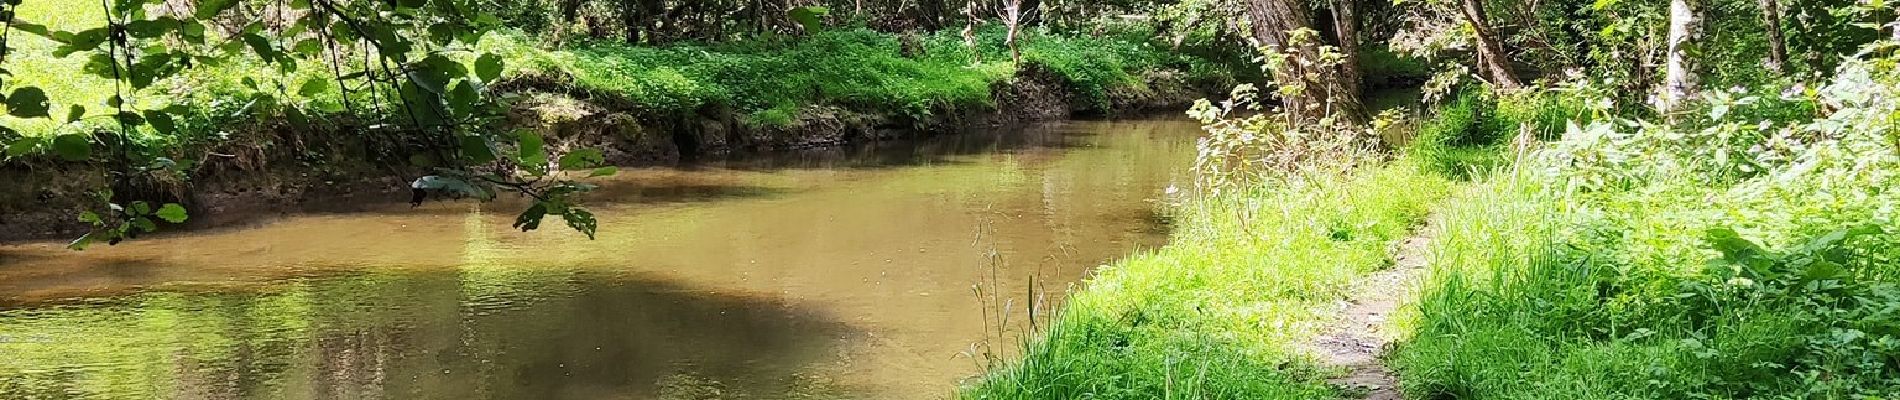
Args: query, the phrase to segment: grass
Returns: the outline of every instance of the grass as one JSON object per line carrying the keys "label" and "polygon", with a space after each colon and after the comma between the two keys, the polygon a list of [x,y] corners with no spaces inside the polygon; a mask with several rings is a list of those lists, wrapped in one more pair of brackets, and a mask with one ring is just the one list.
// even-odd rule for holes
{"label": "grass", "polygon": [[994,85],[1012,79],[1021,69],[1034,68],[1059,77],[1084,105],[1106,111],[1113,93],[1146,91],[1143,74],[1166,68],[1185,72],[1191,81],[1223,83],[1232,81],[1238,72],[1251,69],[1242,62],[1185,54],[1154,46],[1148,38],[1126,35],[1096,37],[1059,35],[1030,31],[1022,38],[1024,65],[1013,64],[1003,46],[1002,28],[991,26],[979,30],[979,49],[966,48],[957,32],[939,32],[916,37],[908,54],[900,36],[860,29],[824,31],[808,37],[716,44],[682,44],[659,47],[633,46],[611,41],[584,42],[554,53],[555,67],[542,70],[567,72],[576,87],[615,97],[640,108],[664,113],[692,112],[708,106],[726,106],[766,123],[788,121],[787,114],[811,105],[833,105],[865,111],[886,111],[917,118],[962,110],[993,108],[991,90]]}
{"label": "grass", "polygon": [[[1892,259],[1892,245],[1859,241],[1847,268],[1868,278],[1829,280],[1755,277],[1745,284],[1703,270],[1713,256],[1701,247],[1705,230],[1729,225],[1728,221],[1705,217],[1710,206],[1685,190],[1602,209],[1546,194],[1537,176],[1520,173],[1487,179],[1449,201],[1437,224],[1448,229],[1434,247],[1433,272],[1420,305],[1416,336],[1395,357],[1409,393],[1423,398],[1604,399],[1677,398],[1877,398],[1900,388],[1893,362],[1900,351],[1893,336],[1900,324],[1890,312],[1897,303],[1889,278],[1892,268],[1875,260]],[[1830,209],[1843,215],[1823,221],[1773,221],[1773,211],[1743,206],[1713,213],[1717,215],[1749,215],[1758,220],[1734,225],[1764,227],[1783,225],[1798,231],[1848,225],[1857,217],[1869,217],[1867,210],[1851,206]],[[1767,248],[1791,253],[1806,237]]]}
{"label": "grass", "polygon": [[1288,346],[1315,334],[1327,319],[1326,310],[1356,278],[1391,264],[1390,244],[1406,235],[1426,215],[1428,207],[1447,192],[1450,184],[1408,160],[1340,176],[1309,176],[1190,202],[1175,209],[1176,231],[1172,244],[1101,269],[1067,304],[1050,332],[1031,343],[1020,361],[993,371],[958,395],[966,399],[1175,399],[1302,399],[1338,397],[1334,389],[1317,379],[1323,374]]}
{"label": "grass", "polygon": [[[1413,333],[1390,361],[1401,373],[1408,396],[1418,398],[1495,399],[1879,399],[1900,392],[1900,236],[1890,230],[1899,195],[1890,144],[1858,137],[1861,128],[1847,128],[1843,142],[1883,149],[1866,153],[1819,152],[1811,163],[1767,164],[1754,174],[1725,174],[1719,165],[1678,167],[1599,189],[1577,189],[1577,181],[1634,167],[1599,169],[1556,168],[1525,159],[1482,170],[1435,215],[1442,233],[1431,250],[1431,269],[1412,321]],[[1663,147],[1611,148],[1629,163],[1699,161],[1710,157],[1671,155],[1669,146],[1682,141],[1664,125],[1649,131]],[[1739,112],[1746,125],[1805,112],[1802,104],[1770,104],[1768,113]],[[1841,111],[1820,126],[1866,126],[1886,115]],[[1559,102],[1518,102],[1518,115],[1561,115],[1567,107]],[[1566,140],[1550,150],[1595,155]],[[1533,126],[1553,118],[1520,118]],[[1642,132],[1628,143],[1649,143]],[[1862,230],[1870,226],[1889,225],[1888,231]],[[1719,143],[1686,147],[1749,146]]]}

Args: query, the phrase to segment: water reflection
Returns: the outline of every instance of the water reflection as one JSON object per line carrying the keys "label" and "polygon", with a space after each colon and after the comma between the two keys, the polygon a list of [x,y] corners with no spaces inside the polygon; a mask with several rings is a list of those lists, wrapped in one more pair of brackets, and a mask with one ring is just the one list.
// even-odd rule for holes
{"label": "water reflection", "polygon": [[[594,207],[601,224],[599,241],[555,229],[524,234],[507,228],[519,204],[432,203],[412,210],[405,203],[358,205],[359,212],[300,215],[269,223],[141,240],[72,254],[53,242],[0,248],[0,398],[123,398],[498,399],[585,398],[670,399],[926,399],[947,397],[958,380],[980,372],[965,351],[994,334],[994,312],[979,307],[971,286],[1020,298],[1033,278],[1055,300],[1090,268],[1163,240],[1153,202],[1192,155],[1196,126],[1180,121],[1070,122],[1033,129],[705,163],[681,168],[638,168],[602,182]],[[992,268],[983,255],[992,250],[1005,262]],[[1018,301],[1009,320],[1021,322],[1024,306]]]}
{"label": "water reflection", "polygon": [[[801,367],[833,353],[856,333],[820,312],[774,298],[697,291],[669,282],[611,274],[570,271],[525,271],[495,268],[477,270],[354,274],[292,281],[257,292],[160,291],[109,301],[0,312],[7,325],[0,338],[0,391],[8,398],[182,398],[205,399],[276,398],[370,399],[461,398],[575,399],[588,398],[662,398],[714,389],[729,398],[829,390],[822,382],[797,380]],[[756,376],[788,377],[776,380],[752,380]]]}

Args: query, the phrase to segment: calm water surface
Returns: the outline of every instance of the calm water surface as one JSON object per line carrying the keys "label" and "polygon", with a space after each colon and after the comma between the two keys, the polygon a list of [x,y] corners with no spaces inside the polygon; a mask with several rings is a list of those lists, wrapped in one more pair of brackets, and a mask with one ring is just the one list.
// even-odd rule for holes
{"label": "calm water surface", "polygon": [[1008,351],[1022,330],[1032,280],[1046,291],[1039,305],[1059,297],[1092,267],[1164,241],[1153,204],[1191,158],[1196,126],[1182,121],[1068,122],[917,142],[774,156],[688,167],[628,170],[604,183],[592,206],[601,219],[599,240],[588,240],[552,222],[537,233],[510,231],[515,204],[432,203],[413,210],[406,205],[366,206],[358,212],[293,216],[259,225],[161,237],[74,253],[49,243],[0,247],[0,399],[931,399],[948,397],[959,382],[981,372],[985,349]]}

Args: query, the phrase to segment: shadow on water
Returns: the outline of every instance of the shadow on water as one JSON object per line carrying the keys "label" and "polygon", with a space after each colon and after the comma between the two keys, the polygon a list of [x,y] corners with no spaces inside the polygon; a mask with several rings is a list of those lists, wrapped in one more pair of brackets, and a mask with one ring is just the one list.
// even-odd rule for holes
{"label": "shadow on water", "polygon": [[[514,231],[515,204],[430,203],[412,210],[406,202],[365,212],[289,216],[279,223],[148,238],[74,254],[55,242],[0,247],[0,399],[622,399],[939,399],[979,369],[962,356],[988,336],[995,316],[970,298],[973,281],[996,293],[1029,293],[1032,286],[1062,287],[1117,256],[1164,242],[1165,222],[1154,205],[1193,155],[1195,124],[1167,120],[1139,122],[1072,122],[1032,128],[805,152],[681,168],[632,168],[598,182],[599,239],[588,240],[551,221],[536,233]],[[1005,256],[1005,265],[985,264],[986,251]],[[1026,318],[1020,301],[1006,318]]]}
{"label": "shadow on water", "polygon": [[457,271],[355,273],[286,281],[282,285],[246,292],[183,290],[154,291],[110,301],[0,311],[8,325],[0,328],[0,392],[11,398],[72,399],[149,398],[471,399],[484,398],[552,399],[613,398],[779,398],[800,395],[821,396],[835,389],[802,373],[858,332],[821,312],[771,297],[706,291],[636,276],[593,272],[467,268]]}

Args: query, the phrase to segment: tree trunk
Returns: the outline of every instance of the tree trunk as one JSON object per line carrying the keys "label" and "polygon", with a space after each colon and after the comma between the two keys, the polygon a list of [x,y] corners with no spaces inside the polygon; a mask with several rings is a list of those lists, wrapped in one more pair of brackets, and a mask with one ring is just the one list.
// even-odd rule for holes
{"label": "tree trunk", "polygon": [[1298,43],[1294,42],[1293,32],[1301,30],[1312,31],[1311,19],[1302,0],[1250,0],[1247,5],[1247,16],[1252,27],[1252,35],[1258,43],[1292,58],[1280,65],[1279,70],[1271,71],[1276,83],[1284,87],[1297,86],[1300,90],[1278,91],[1287,115],[1294,124],[1309,123],[1328,116],[1339,116],[1352,123],[1362,123],[1363,114],[1355,116],[1345,110],[1364,110],[1357,96],[1348,96],[1345,87],[1340,81],[1339,70],[1312,70],[1310,62],[1320,59],[1319,45],[1313,40],[1304,40]]}
{"label": "tree trunk", "polygon": [[1781,27],[1781,8],[1778,0],[1759,0],[1770,52],[1769,69],[1776,73],[1784,73],[1787,63],[1787,53],[1785,41]]}
{"label": "tree trunk", "polygon": [[1696,76],[1692,57],[1689,53],[1700,36],[1700,9],[1694,0],[1671,0],[1670,10],[1668,51],[1665,62],[1665,80],[1659,100],[1659,110],[1665,113],[1671,112],[1694,93],[1696,86]]}
{"label": "tree trunk", "polygon": [[641,6],[634,0],[626,0],[621,2],[620,12],[623,25],[625,29],[625,42],[631,45],[635,45],[639,44],[642,22],[641,24],[640,11]]}
{"label": "tree trunk", "polygon": [[1363,123],[1369,120],[1368,111],[1363,107],[1362,94],[1363,80],[1359,60],[1359,22],[1357,14],[1358,0],[1332,0],[1332,10],[1335,40],[1344,60],[1337,68],[1337,84],[1341,90],[1334,94],[1337,99],[1336,110],[1349,121],[1356,123]]}
{"label": "tree trunk", "polygon": [[1482,0],[1463,0],[1461,5],[1462,13],[1468,22],[1473,27],[1476,44],[1477,61],[1481,74],[1493,84],[1503,89],[1515,89],[1523,86],[1522,82],[1518,80],[1512,72],[1502,50],[1489,26]]}
{"label": "tree trunk", "polygon": [[999,13],[999,17],[1005,23],[1007,30],[1005,41],[1006,46],[1010,52],[1013,62],[1020,65],[1022,61],[1018,45],[1018,38],[1022,21],[1022,0],[1005,0]]}

